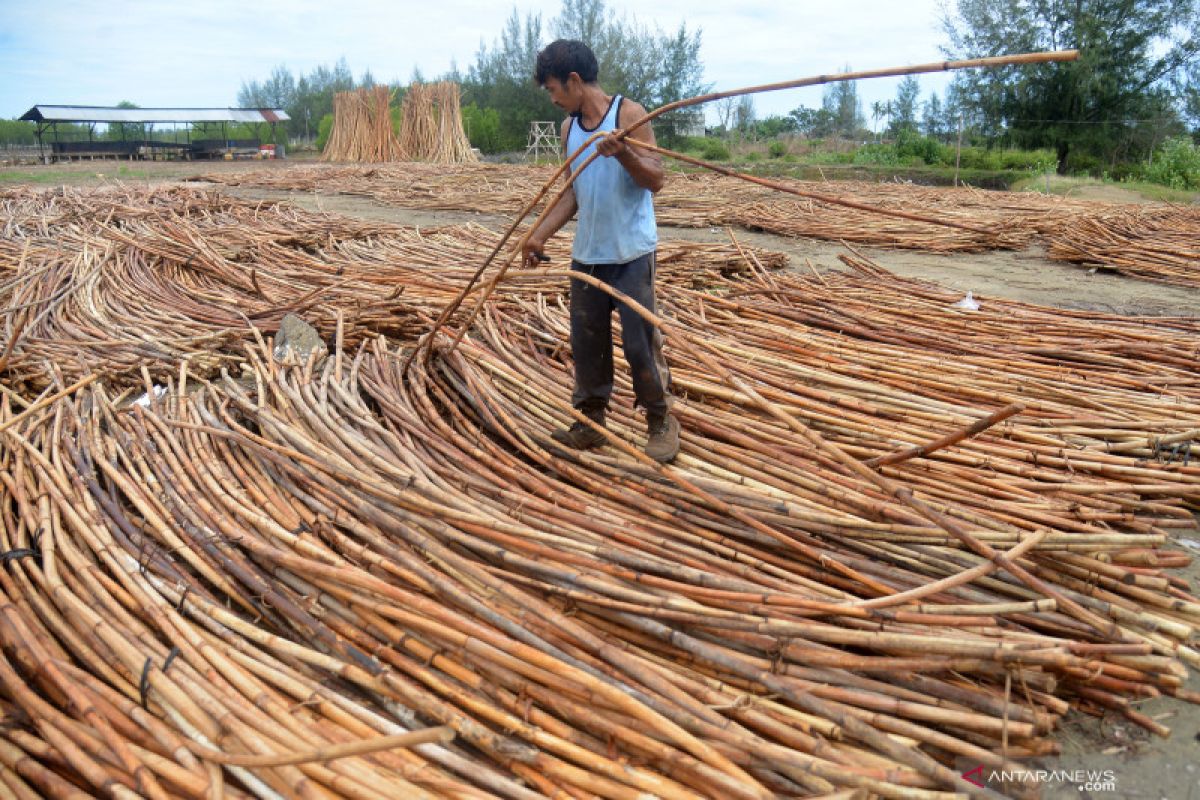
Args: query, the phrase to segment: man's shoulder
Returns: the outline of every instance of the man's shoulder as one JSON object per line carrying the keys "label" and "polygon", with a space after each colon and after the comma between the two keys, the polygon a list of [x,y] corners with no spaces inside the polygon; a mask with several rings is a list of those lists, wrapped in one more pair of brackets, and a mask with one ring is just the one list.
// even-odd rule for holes
{"label": "man's shoulder", "polygon": [[647,110],[642,104],[630,98],[622,96],[622,101],[618,113],[619,114],[618,125],[623,127],[626,120],[633,121],[647,115]]}

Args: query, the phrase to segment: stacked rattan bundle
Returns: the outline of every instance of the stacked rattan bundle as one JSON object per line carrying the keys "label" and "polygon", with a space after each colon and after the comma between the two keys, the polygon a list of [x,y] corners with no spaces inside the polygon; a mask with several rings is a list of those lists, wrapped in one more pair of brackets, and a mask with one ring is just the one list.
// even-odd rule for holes
{"label": "stacked rattan bundle", "polygon": [[414,83],[409,88],[402,103],[400,144],[409,160],[442,164],[473,162],[478,160],[463,129],[461,111],[459,85],[453,82],[442,81],[430,84]]}
{"label": "stacked rattan bundle", "polygon": [[336,93],[334,100],[334,124],[322,155],[323,160],[339,162],[380,162],[395,161],[402,158],[403,150],[394,132],[390,112],[391,91],[385,85]]}

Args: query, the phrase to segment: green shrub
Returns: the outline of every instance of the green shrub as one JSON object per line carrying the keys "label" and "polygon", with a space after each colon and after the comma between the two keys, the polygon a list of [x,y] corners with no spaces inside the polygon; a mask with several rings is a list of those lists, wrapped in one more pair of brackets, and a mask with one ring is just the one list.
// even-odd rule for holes
{"label": "green shrub", "polygon": [[699,151],[700,157],[705,160],[712,161],[727,161],[731,159],[731,154],[727,146],[718,139],[706,138],[703,142]]}
{"label": "green shrub", "polygon": [[974,169],[994,171],[1001,169],[1001,160],[1000,151],[977,147],[964,147],[961,152],[960,166],[964,169]]}
{"label": "green shrub", "polygon": [[1030,170],[1041,172],[1055,169],[1057,164],[1057,155],[1052,151],[1047,149],[1035,150],[1024,150],[1012,149],[1000,151],[1000,158],[1001,168],[1011,170]]}
{"label": "green shrub", "polygon": [[852,155],[851,163],[858,164],[882,165],[889,166],[898,166],[900,162],[895,147],[889,144],[867,144],[857,149]]}
{"label": "green shrub", "polygon": [[1167,140],[1154,155],[1151,163],[1144,172],[1146,180],[1180,190],[1193,190],[1200,189],[1200,149],[1188,138],[1180,137]]}
{"label": "green shrub", "polygon": [[785,142],[779,140],[775,140],[770,143],[768,147],[768,153],[771,158],[779,159],[788,154],[788,148]]}
{"label": "green shrub", "polygon": [[762,158],[762,154],[755,151],[753,151],[746,154],[743,160],[747,162],[759,162]]}
{"label": "green shrub", "polygon": [[493,108],[481,108],[474,102],[462,108],[463,125],[471,145],[486,153],[495,153],[501,151],[503,142],[501,136],[499,112]]}
{"label": "green shrub", "polygon": [[323,151],[331,133],[334,120],[333,114],[326,114],[320,119],[318,127],[318,134],[316,142],[316,146],[319,151]]}
{"label": "green shrub", "polygon": [[936,164],[940,159],[940,145],[934,138],[922,136],[910,129],[902,129],[898,135],[894,146],[898,160],[904,163],[912,163],[916,161],[925,164]]}
{"label": "green shrub", "polygon": [[31,122],[24,122],[16,120],[10,120],[0,119],[0,145],[31,145],[36,143],[35,125]]}
{"label": "green shrub", "polygon": [[1068,158],[1068,167],[1071,174],[1078,175],[1088,175],[1098,177],[1107,169],[1108,163],[1097,156],[1084,153],[1072,153]]}

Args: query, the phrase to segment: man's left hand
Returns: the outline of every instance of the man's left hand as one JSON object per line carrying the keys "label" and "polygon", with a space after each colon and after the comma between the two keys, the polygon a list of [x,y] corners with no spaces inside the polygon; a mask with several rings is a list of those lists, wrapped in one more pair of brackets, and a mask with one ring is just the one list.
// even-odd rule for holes
{"label": "man's left hand", "polygon": [[628,146],[623,139],[619,139],[615,133],[610,133],[597,140],[596,145],[596,152],[604,156],[617,157],[628,151]]}

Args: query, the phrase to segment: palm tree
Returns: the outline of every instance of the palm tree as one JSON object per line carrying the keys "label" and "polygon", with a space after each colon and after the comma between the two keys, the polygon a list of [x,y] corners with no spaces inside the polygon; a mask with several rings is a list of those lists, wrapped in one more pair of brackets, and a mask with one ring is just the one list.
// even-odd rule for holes
{"label": "palm tree", "polygon": [[871,105],[871,110],[874,131],[876,134],[878,144],[879,139],[879,132],[877,123],[885,115],[885,104],[881,101],[874,101]]}

